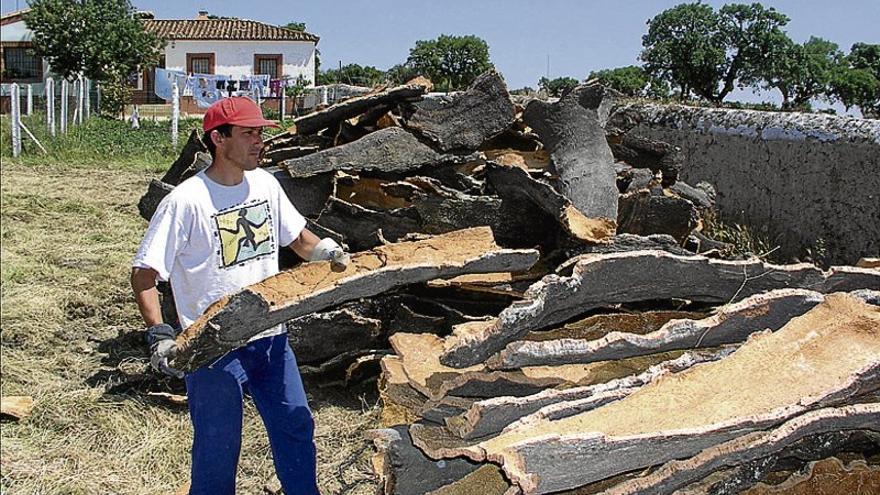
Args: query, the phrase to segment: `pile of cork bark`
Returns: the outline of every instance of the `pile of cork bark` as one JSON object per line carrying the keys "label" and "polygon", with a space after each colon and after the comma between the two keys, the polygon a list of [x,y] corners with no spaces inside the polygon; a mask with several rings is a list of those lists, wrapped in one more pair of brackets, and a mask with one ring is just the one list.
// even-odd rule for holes
{"label": "pile of cork bark", "polygon": [[[763,493],[830,481],[852,493],[876,493],[880,485],[880,270],[868,267],[833,267],[826,272],[810,264],[774,265],[755,259],[721,259],[725,246],[700,234],[700,213],[713,207],[712,187],[694,188],[677,180],[678,151],[669,144],[629,137],[633,116],[614,113],[615,96],[600,86],[582,85],[556,101],[512,102],[501,77],[491,72],[478,78],[466,92],[428,99],[429,80],[377,90],[297,119],[292,128],[268,140],[263,159],[317,235],[334,237],[354,252],[349,268],[336,272],[328,262],[298,264],[286,259],[283,273],[217,302],[178,338],[177,367],[194,370],[271,325],[286,322],[302,371],[349,382],[378,374],[385,429],[369,432],[377,451],[373,461],[383,493],[407,494],[620,493],[737,493],[750,489]],[[164,178],[152,182],[139,207],[147,219],[168,190],[209,162],[196,132]]]}

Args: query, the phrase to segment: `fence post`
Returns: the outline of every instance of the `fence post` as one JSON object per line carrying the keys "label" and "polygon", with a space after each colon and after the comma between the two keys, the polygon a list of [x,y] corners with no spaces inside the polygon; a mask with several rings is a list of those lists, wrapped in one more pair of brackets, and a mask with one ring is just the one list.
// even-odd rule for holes
{"label": "fence post", "polygon": [[180,110],[179,93],[179,89],[175,80],[172,84],[172,116],[171,129],[172,145],[176,147],[178,142],[178,123]]}
{"label": "fence post", "polygon": [[62,79],[61,85],[60,108],[60,124],[59,126],[61,134],[66,134],[67,130],[68,108],[68,100],[69,84],[66,79]]}
{"label": "fence post", "polygon": [[284,88],[281,89],[280,100],[280,120],[283,122],[285,118],[286,108],[286,96],[284,90]]}
{"label": "fence post", "polygon": [[84,115],[85,119],[90,119],[90,100],[91,80],[87,78],[84,79],[85,87],[85,92]]}
{"label": "fence post", "polygon": [[30,116],[33,112],[33,96],[32,85],[28,84],[26,87],[26,115]]}
{"label": "fence post", "polygon": [[47,122],[47,127],[50,134],[53,138],[55,135],[55,112],[54,89],[54,79],[50,77],[46,79],[44,89],[45,89]]}
{"label": "fence post", "polygon": [[83,117],[84,89],[84,78],[80,74],[77,81],[77,122],[80,126],[83,122]]}
{"label": "fence post", "polygon": [[100,114],[100,110],[102,91],[102,87],[100,83],[99,83],[96,89],[96,113]]}
{"label": "fence post", "polygon": [[12,83],[10,87],[11,121],[12,152],[14,157],[18,157],[21,153],[22,148],[20,122],[20,93],[18,83]]}

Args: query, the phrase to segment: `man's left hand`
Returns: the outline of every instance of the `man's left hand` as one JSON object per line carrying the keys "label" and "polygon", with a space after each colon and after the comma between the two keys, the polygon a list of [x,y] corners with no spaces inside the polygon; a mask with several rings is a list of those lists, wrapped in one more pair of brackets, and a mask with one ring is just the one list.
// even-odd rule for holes
{"label": "man's left hand", "polygon": [[314,247],[310,261],[330,260],[331,264],[331,268],[335,271],[344,271],[350,263],[350,255],[344,251],[342,247],[331,238],[324,238]]}

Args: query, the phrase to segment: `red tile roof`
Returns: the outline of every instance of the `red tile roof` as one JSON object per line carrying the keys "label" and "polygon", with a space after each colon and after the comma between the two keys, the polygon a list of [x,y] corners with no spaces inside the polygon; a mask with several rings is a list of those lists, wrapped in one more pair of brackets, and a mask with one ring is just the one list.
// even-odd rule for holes
{"label": "red tile roof", "polygon": [[256,40],[279,41],[310,41],[316,43],[320,40],[318,36],[306,32],[292,30],[281,27],[250,20],[236,19],[179,20],[175,19],[154,19],[143,21],[147,30],[169,40]]}

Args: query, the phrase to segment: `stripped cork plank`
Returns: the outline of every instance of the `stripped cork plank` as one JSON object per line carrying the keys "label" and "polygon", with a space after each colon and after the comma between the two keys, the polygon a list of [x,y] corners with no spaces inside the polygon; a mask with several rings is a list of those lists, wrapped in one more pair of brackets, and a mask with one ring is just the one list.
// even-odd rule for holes
{"label": "stripped cork plank", "polygon": [[482,365],[476,365],[465,368],[453,368],[442,365],[439,360],[443,347],[443,339],[431,334],[419,334],[397,333],[389,339],[394,350],[402,360],[404,369],[413,388],[435,401],[449,395],[464,397],[494,397],[500,395],[513,395],[518,396],[531,395],[547,388],[582,386],[605,382],[644,371],[653,365],[679,356],[684,352],[678,351],[609,362],[569,365],[532,367],[508,371],[489,371]]}
{"label": "stripped cork plank", "polygon": [[596,308],[623,303],[660,299],[679,298],[702,302],[724,304],[738,301],[756,294],[782,288],[807,288],[823,293],[864,289],[880,290],[880,271],[853,267],[834,267],[828,271],[823,271],[811,264],[779,265],[768,264],[756,259],[743,261],[714,260],[701,256],[680,256],[661,251],[649,250],[618,253],[584,255],[575,265],[570,276],[548,275],[527,290],[522,301],[517,301],[501,312],[498,318],[477,326],[456,327],[452,337],[446,340],[441,362],[448,366],[463,367],[482,362],[511,342],[519,339],[529,331],[551,327]]}
{"label": "stripped cork plank", "polygon": [[501,396],[474,402],[466,412],[446,419],[445,423],[450,430],[463,439],[474,439],[498,433],[519,419],[537,413],[548,406],[573,401],[592,400],[591,406],[595,407],[630,394],[642,386],[661,376],[682,371],[700,363],[721,359],[730,353],[731,349],[722,349],[686,353],[673,360],[662,362],[649,368],[645,372],[593,385],[563,389],[550,389],[524,397]]}
{"label": "stripped cork plank", "polygon": [[838,405],[880,388],[880,309],[848,294],[833,294],[805,315],[795,318],[779,331],[756,334],[729,357],[656,380],[628,397],[591,411],[555,421],[543,421],[510,431],[474,446],[454,452],[480,462],[488,460],[502,465],[506,475],[527,494],[545,493],[578,487],[625,472],[693,455],[705,449],[759,429],[767,429],[813,409]]}
{"label": "stripped cork plank", "polygon": [[650,474],[626,481],[607,491],[604,495],[645,495],[651,493],[670,493],[706,477],[715,471],[727,466],[739,465],[774,454],[806,437],[844,430],[869,430],[880,431],[880,403],[868,403],[821,409],[804,413],[770,430],[753,432],[706,449],[688,459],[670,461]]}
{"label": "stripped cork plank", "polygon": [[491,369],[514,369],[526,366],[554,365],[560,363],[584,363],[617,359],[672,350],[719,346],[744,342],[752,333],[768,329],[776,331],[794,317],[802,315],[824,300],[825,296],[817,292],[801,289],[781,289],[752,296],[737,303],[723,307],[712,317],[697,320],[689,319],[673,320],[654,332],[642,335],[623,332],[612,332],[601,338],[593,340],[567,338],[537,342],[520,341],[510,343],[500,352],[486,362]]}
{"label": "stripped cork plank", "polygon": [[373,296],[398,286],[422,282],[440,277],[449,277],[472,273],[528,270],[538,259],[538,251],[501,249],[496,244],[488,226],[452,232],[418,241],[390,244],[352,255],[350,265],[343,271],[334,271],[329,261],[307,263],[269,278],[215,302],[191,325],[177,337],[178,353],[172,365],[178,369],[192,371],[228,351],[242,345],[251,337],[261,331],[294,318],[354,299]]}

